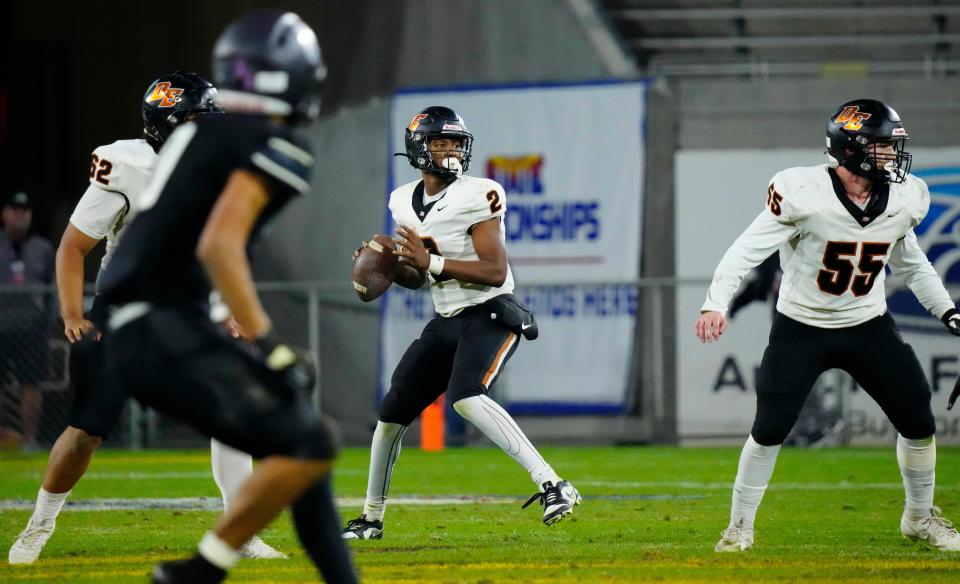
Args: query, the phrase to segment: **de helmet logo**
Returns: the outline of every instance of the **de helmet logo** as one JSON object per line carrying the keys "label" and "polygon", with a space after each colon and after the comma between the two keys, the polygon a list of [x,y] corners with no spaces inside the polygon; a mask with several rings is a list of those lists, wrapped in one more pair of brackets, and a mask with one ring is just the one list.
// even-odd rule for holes
{"label": "de helmet logo", "polygon": [[834,120],[834,124],[843,124],[844,129],[852,131],[859,131],[863,124],[863,121],[870,118],[872,114],[859,111],[859,106],[846,106]]}
{"label": "de helmet logo", "polygon": [[145,101],[151,103],[159,100],[160,102],[156,107],[165,108],[172,107],[180,100],[180,96],[185,89],[171,87],[170,82],[161,82],[156,84],[153,90]]}
{"label": "de helmet logo", "polygon": [[[938,273],[942,278],[952,298],[956,299],[960,291],[960,166],[945,166],[912,170],[912,173],[928,183],[931,199],[930,209],[923,222],[915,228],[919,244]],[[887,299],[889,309],[896,315],[900,326],[941,332],[942,328],[940,323],[932,319],[910,290],[897,279],[888,279]]]}
{"label": "de helmet logo", "polygon": [[429,116],[426,114],[416,114],[407,127],[408,131],[413,132],[417,129],[421,121]]}

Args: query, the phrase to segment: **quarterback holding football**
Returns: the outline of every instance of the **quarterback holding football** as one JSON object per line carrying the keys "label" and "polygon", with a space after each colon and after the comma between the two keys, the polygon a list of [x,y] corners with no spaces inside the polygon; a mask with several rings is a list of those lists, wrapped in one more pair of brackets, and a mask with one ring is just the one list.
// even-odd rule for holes
{"label": "quarterback holding football", "polygon": [[342,536],[347,539],[381,539],[383,531],[383,518],[392,470],[398,456],[403,435],[422,410],[445,392],[454,409],[526,469],[539,490],[526,504],[538,500],[544,507],[543,523],[550,525],[570,514],[581,496],[569,482],[561,479],[530,442],[511,416],[487,395],[521,340],[537,338],[537,327],[532,314],[513,297],[514,280],[507,259],[503,218],[506,209],[505,190],[496,181],[466,175],[471,160],[473,139],[462,118],[448,107],[432,106],[415,115],[405,130],[405,156],[422,177],[391,192],[388,205],[397,231],[395,255],[401,256],[394,275],[396,284],[415,290],[428,281],[437,314],[403,355],[392,376],[391,387],[382,400],[372,443],[367,492],[362,516],[349,522]]}

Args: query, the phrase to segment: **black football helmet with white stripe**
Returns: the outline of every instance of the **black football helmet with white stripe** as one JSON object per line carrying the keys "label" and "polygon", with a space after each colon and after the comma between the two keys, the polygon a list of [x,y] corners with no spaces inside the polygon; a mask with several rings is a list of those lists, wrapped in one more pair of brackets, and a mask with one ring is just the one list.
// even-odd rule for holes
{"label": "black football helmet with white stripe", "polygon": [[314,31],[294,13],[272,10],[263,10],[245,13],[227,27],[216,42],[212,57],[213,78],[220,92],[220,100],[227,111],[283,116],[293,124],[311,120],[319,114],[319,86],[326,76],[326,69]]}

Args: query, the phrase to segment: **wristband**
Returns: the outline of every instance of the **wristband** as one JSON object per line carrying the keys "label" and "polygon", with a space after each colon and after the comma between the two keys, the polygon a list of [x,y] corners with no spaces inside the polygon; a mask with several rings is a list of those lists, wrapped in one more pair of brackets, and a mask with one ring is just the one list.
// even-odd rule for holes
{"label": "wristband", "polygon": [[276,347],[282,343],[282,342],[278,334],[277,334],[272,327],[270,330],[253,341],[265,357],[269,355]]}
{"label": "wristband", "polygon": [[444,268],[445,259],[441,256],[433,254],[431,254],[429,264],[428,271],[435,276],[440,276]]}
{"label": "wristband", "polygon": [[941,318],[942,323],[947,326],[949,326],[949,322],[952,317],[957,314],[956,308],[950,308],[945,312]]}
{"label": "wristband", "polygon": [[285,344],[277,333],[272,329],[254,341],[259,349],[269,368],[275,370],[281,370],[291,366],[297,361],[297,357],[290,347]]}

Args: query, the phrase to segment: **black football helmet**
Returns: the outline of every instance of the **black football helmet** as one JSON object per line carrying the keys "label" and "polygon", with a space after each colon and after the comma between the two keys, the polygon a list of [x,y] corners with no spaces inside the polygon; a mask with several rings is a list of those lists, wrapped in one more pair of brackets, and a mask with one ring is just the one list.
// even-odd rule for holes
{"label": "black football helmet", "polygon": [[143,97],[142,112],[145,137],[155,149],[159,149],[177,126],[185,121],[187,116],[223,112],[217,102],[217,91],[211,83],[196,74],[178,71],[160,77],[151,83]]}
{"label": "black football helmet", "polygon": [[[896,111],[882,102],[868,99],[858,99],[843,104],[828,118],[826,136],[827,153],[841,166],[860,176],[866,177],[877,183],[901,183],[906,180],[912,161],[912,155],[904,150],[909,137]],[[879,147],[892,147],[892,151],[880,152]]]}
{"label": "black football helmet", "polygon": [[220,36],[215,45],[212,57],[213,79],[220,91],[220,101],[228,111],[282,116],[294,123],[315,118],[319,112],[318,87],[327,74],[315,32],[294,13],[271,10],[248,12],[232,22]]}
{"label": "black football helmet", "polygon": [[454,170],[438,166],[435,162],[429,149],[429,142],[432,138],[441,137],[457,138],[461,140],[461,155],[460,166],[465,173],[468,169],[472,154],[473,136],[468,130],[463,119],[452,109],[442,106],[430,106],[414,116],[405,131],[405,153],[398,153],[398,155],[407,157],[411,165],[415,168],[435,174],[446,180],[454,180],[459,174]]}

